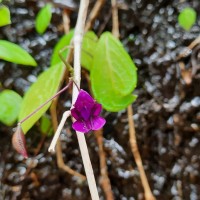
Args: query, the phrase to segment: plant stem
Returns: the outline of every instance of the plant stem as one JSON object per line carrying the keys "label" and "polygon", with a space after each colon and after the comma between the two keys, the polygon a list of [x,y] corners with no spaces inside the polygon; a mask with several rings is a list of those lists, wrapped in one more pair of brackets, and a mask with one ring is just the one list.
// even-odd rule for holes
{"label": "plant stem", "polygon": [[105,194],[106,200],[114,200],[114,196],[112,190],[110,180],[108,175],[106,159],[106,155],[104,150],[103,141],[103,129],[100,129],[95,131],[95,135],[98,145],[99,151],[98,149],[100,161],[101,178],[101,179],[100,183]]}
{"label": "plant stem", "polygon": [[[144,189],[145,197],[146,200],[155,200],[155,198],[151,191],[146,175],[143,166],[142,161],[138,148],[136,137],[134,122],[132,118],[133,116],[133,112],[132,107],[130,104],[127,109],[128,120],[129,128],[129,139],[133,156],[134,158],[139,171],[142,184]],[[112,32],[114,36],[118,38],[120,34],[119,33],[118,13],[118,12],[116,0],[112,0],[112,11],[113,27]]]}
{"label": "plant stem", "polygon": [[[85,22],[87,14],[88,4],[89,6],[89,0],[81,0],[80,3],[80,7],[78,15],[77,23],[75,28],[74,39],[74,80],[79,88],[80,88],[81,73],[81,67],[80,63],[81,55],[81,47],[82,39],[84,31]],[[100,198],[99,197],[92,167],[86,142],[85,140],[85,136],[84,134],[80,132],[76,132],[83,162],[89,187],[92,199],[93,200],[97,200]],[[73,85],[72,105],[74,104],[77,98],[79,92],[74,83]]]}
{"label": "plant stem", "polygon": [[67,88],[68,90],[68,87],[72,84],[73,80],[70,80],[68,84],[66,85],[68,86],[66,86],[58,92],[45,102],[37,108],[31,113],[19,122],[17,123],[20,124],[21,124],[32,116],[36,113],[47,104],[55,98],[60,94],[66,90]]}
{"label": "plant stem", "polygon": [[92,11],[91,11],[86,24],[85,29],[86,31],[90,29],[94,22],[94,21],[99,13],[100,9],[101,9],[105,2],[105,0],[97,0],[94,7],[93,7]]}
{"label": "plant stem", "polygon": [[176,59],[178,60],[184,57],[185,57],[189,54],[190,54],[191,51],[192,53],[193,48],[200,43],[200,36],[198,36],[194,41],[193,40],[191,44],[190,42],[190,45],[185,48],[177,57]]}
{"label": "plant stem", "polygon": [[64,28],[64,32],[67,33],[70,31],[70,16],[69,16],[71,11],[67,9],[64,9],[62,15]]}
{"label": "plant stem", "polygon": [[115,37],[118,38],[120,37],[119,28],[118,13],[117,1],[115,0],[111,0],[112,8],[112,21],[113,19],[112,24],[112,32]]}
{"label": "plant stem", "polygon": [[[59,139],[58,140],[56,145],[56,149],[57,163],[58,167],[68,173],[72,175],[72,176],[76,176],[80,178],[83,181],[85,181],[86,177],[83,175],[77,172],[66,165],[65,164],[63,159],[62,152],[61,143]],[[51,106],[50,111],[52,119],[52,123],[54,131],[56,132],[56,131],[58,127],[57,115],[56,110],[58,99],[56,98],[53,102]]]}
{"label": "plant stem", "polygon": [[138,148],[135,131],[134,121],[132,117],[133,117],[133,112],[132,107],[130,104],[127,109],[128,113],[129,131],[130,143],[132,152],[139,171],[141,180],[144,190],[145,199],[148,200],[155,200],[155,198],[151,191],[146,175],[143,166],[142,161]]}
{"label": "plant stem", "polygon": [[[104,192],[106,200],[114,200],[114,196],[112,190],[111,183],[108,174],[107,163],[106,158],[106,154],[104,150],[103,137],[103,128],[99,129],[101,130],[95,130],[94,132],[98,146],[98,150],[100,163],[100,171],[101,175],[100,179],[100,183]],[[88,74],[88,73],[85,74],[89,87],[90,93],[92,93],[91,86],[90,78]]]}
{"label": "plant stem", "polygon": [[54,135],[53,139],[48,150],[50,152],[55,152],[55,147],[58,139],[65,123],[67,119],[71,114],[71,111],[68,111],[64,112],[61,122],[60,122],[55,134]]}

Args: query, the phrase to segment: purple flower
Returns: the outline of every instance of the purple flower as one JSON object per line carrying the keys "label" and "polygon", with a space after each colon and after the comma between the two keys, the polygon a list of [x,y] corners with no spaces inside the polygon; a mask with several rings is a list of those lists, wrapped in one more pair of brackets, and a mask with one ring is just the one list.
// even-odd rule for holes
{"label": "purple flower", "polygon": [[106,121],[105,120],[105,119],[99,116],[102,109],[102,108],[101,104],[97,103],[96,102],[86,91],[82,90],[80,90],[79,94],[76,101],[74,105],[74,107],[71,111],[72,116],[77,120],[72,124],[72,128],[77,131],[81,132],[86,133],[92,130],[97,130],[103,127]]}

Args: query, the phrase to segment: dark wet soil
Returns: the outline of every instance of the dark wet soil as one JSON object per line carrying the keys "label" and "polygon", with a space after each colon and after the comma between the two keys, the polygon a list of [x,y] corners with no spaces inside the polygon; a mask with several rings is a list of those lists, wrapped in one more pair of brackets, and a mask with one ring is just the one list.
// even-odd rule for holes
{"label": "dark wet soil", "polygon": [[[177,56],[195,39],[199,36],[200,24],[199,16],[197,22],[188,33],[177,24],[177,17],[180,10],[187,6],[192,7],[200,14],[200,0],[185,1],[159,0],[140,0],[134,1],[128,0],[120,2],[125,6],[126,10],[119,9],[119,18],[121,39],[138,67],[138,86],[135,93],[139,96],[133,105],[138,144],[145,169],[153,192],[158,200],[200,200],[200,190],[200,128],[200,75],[198,66],[200,65],[200,44],[187,56],[177,60]],[[1,123],[0,130],[0,199],[11,200],[27,200],[31,199],[44,200],[60,199],[75,200],[86,200],[90,199],[87,183],[83,183],[59,169],[56,163],[56,157],[47,152],[51,139],[47,137],[38,155],[31,159],[25,160],[12,149],[11,145],[12,127],[6,127]],[[4,2],[10,7],[12,15],[12,22],[11,26],[0,28],[0,39],[6,39],[19,44],[31,53],[40,65],[36,68],[26,67],[0,61],[0,75],[1,89],[7,88],[15,90],[22,95],[35,80],[37,75],[48,67],[52,50],[58,39],[63,34],[62,19],[62,10],[57,7],[53,10],[53,17],[52,22],[46,33],[41,36],[37,34],[34,28],[35,15],[43,4],[41,1],[29,0],[13,0]],[[108,170],[115,198],[121,200],[143,199],[143,190],[137,168],[131,152],[129,143],[128,126],[126,111],[118,113],[112,113],[104,112],[107,122],[104,129],[104,142],[107,159]],[[82,162],[77,141],[76,135],[65,130],[62,135],[63,158],[68,166],[84,174]],[[100,179],[100,174],[97,144],[93,133],[86,136],[101,199],[105,199],[104,195],[99,183]],[[111,32],[110,1],[107,1],[94,25],[94,29],[96,33],[107,30]],[[35,149],[42,139],[37,124],[27,135],[27,144],[30,155],[34,155]],[[192,70],[191,84],[187,84],[180,70],[179,61],[184,65],[186,71]],[[77,15],[77,1],[67,1],[75,8],[71,15],[71,26],[74,26]],[[59,109],[59,116],[61,115],[65,101],[63,96]],[[90,6],[94,5],[94,0]]]}

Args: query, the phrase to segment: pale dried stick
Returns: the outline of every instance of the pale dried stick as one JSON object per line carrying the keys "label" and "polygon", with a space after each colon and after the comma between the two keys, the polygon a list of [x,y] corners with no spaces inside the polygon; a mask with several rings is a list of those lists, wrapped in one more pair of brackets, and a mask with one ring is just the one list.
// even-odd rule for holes
{"label": "pale dried stick", "polygon": [[128,113],[129,131],[130,143],[132,152],[140,174],[140,176],[144,190],[145,199],[148,200],[155,200],[155,198],[151,191],[146,175],[144,169],[142,162],[142,161],[138,148],[136,137],[134,122],[133,117],[133,112],[132,107],[130,104],[127,109]]}
{"label": "pale dried stick", "polygon": [[186,49],[182,51],[184,52],[182,52],[178,55],[177,60],[181,59],[181,58],[186,56],[191,53],[193,48],[200,43],[200,36],[198,36],[195,40],[191,42],[189,46],[185,48]]}
{"label": "pale dried stick", "polygon": [[100,182],[101,184],[106,197],[106,200],[114,200],[114,198],[111,186],[110,180],[108,176],[106,160],[106,156],[104,150],[103,141],[103,137],[102,130],[104,129],[100,129],[100,130],[95,131],[95,134],[98,145],[99,150],[100,164],[101,174],[101,178]]}
{"label": "pale dried stick", "polygon": [[[56,150],[57,164],[59,168],[74,176],[76,176],[83,180],[83,182],[86,178],[86,177],[79,173],[75,171],[66,165],[65,165],[62,154],[62,150],[61,143],[59,139],[59,137],[57,141],[58,142],[54,142],[56,146]],[[57,112],[56,114],[57,103],[58,99],[55,99],[52,104],[50,109],[52,120],[54,130],[56,133],[57,127],[58,129]],[[64,82],[65,77],[68,77],[68,73],[71,71],[67,71],[67,68],[70,68],[66,66],[69,64],[72,59],[73,52],[72,48],[70,48],[67,56],[66,61],[64,61],[66,68],[63,75],[60,85]],[[63,19],[64,23],[64,28],[66,35],[67,33],[66,31],[70,29],[69,25],[71,24],[69,23],[65,23],[65,19]],[[68,16],[65,16],[69,13],[63,13],[63,18]],[[65,115],[64,116],[65,118]]]}
{"label": "pale dried stick", "polygon": [[118,9],[116,0],[111,0],[112,6],[112,32],[115,37],[118,38],[120,37],[119,28],[118,12]]}
{"label": "pale dried stick", "polygon": [[85,29],[86,31],[90,29],[91,28],[93,24],[95,19],[99,13],[99,12],[103,5],[105,1],[106,0],[97,0],[95,4],[95,5],[91,11],[86,24]]}
{"label": "pale dried stick", "polygon": [[[74,176],[76,176],[80,178],[80,179],[84,181],[86,178],[85,176],[77,172],[66,165],[65,164],[62,156],[62,152],[61,143],[59,139],[58,140],[56,146],[56,148],[57,164],[59,168]],[[57,100],[58,99],[54,100],[52,104],[50,109],[52,120],[53,127],[54,131],[56,131],[58,126],[57,115],[56,110],[57,104]]]}
{"label": "pale dried stick", "polygon": [[67,119],[71,114],[71,111],[65,111],[62,117],[62,118],[61,122],[60,122],[55,134],[54,135],[53,139],[49,147],[48,151],[51,152],[55,152],[55,147],[58,139],[60,135],[65,123]]}
{"label": "pale dried stick", "polygon": [[[84,176],[73,170],[65,164],[63,158],[62,153],[62,149],[60,139],[58,138],[56,145],[56,154],[57,164],[59,168],[74,176],[76,176],[84,180],[86,179],[85,176]],[[57,112],[56,113],[58,99],[55,99],[52,104],[51,108],[50,109],[52,120],[54,131],[55,133],[58,127]],[[66,66],[65,71],[61,81],[61,86],[65,78],[68,77],[71,72],[67,70],[70,67],[67,67],[68,63],[72,60],[72,48],[69,48],[69,51],[66,60],[65,60],[61,57],[60,57]],[[69,13],[65,10],[63,10],[63,18],[64,30],[66,34],[67,34],[70,29],[70,19],[68,15]]]}
{"label": "pale dried stick", "polygon": [[[76,24],[74,36],[73,40],[74,42],[74,80],[79,88],[80,88],[81,73],[81,67],[80,63],[81,55],[81,46],[84,30],[85,22],[87,14],[88,4],[89,6],[89,0],[81,0],[80,5],[77,22]],[[87,179],[92,200],[99,200],[99,197],[93,171],[86,142],[84,134],[80,132],[76,132],[80,149],[84,167],[85,169]],[[75,102],[79,93],[79,92],[75,84],[73,84],[72,103],[73,106]]]}

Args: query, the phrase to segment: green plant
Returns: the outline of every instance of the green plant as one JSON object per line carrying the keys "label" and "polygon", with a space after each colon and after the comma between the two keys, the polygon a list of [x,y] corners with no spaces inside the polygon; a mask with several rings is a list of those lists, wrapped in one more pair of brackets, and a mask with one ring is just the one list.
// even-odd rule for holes
{"label": "green plant", "polygon": [[[78,18],[77,26],[74,31],[70,31],[69,34],[63,36],[54,49],[51,60],[51,66],[45,71],[40,74],[36,82],[32,84],[22,100],[19,118],[18,128],[14,135],[14,145],[17,150],[27,157],[25,149],[25,141],[21,134],[26,134],[37,121],[42,117],[41,122],[44,124],[40,126],[41,132],[46,132],[49,127],[49,122],[44,122],[43,116],[50,106],[53,98],[58,96],[61,92],[56,93],[63,82],[63,78],[66,73],[66,67],[62,61],[72,53],[71,47],[72,43],[74,47],[74,73],[71,74],[69,85],[66,86],[65,89],[73,82],[72,106],[76,108],[74,112],[72,110],[64,112],[62,119],[55,134],[52,147],[50,145],[50,150],[54,150],[55,144],[61,130],[66,120],[71,114],[77,120],[72,124],[76,131],[83,159],[88,180],[92,197],[94,199],[98,199],[98,195],[85,139],[83,134],[91,130],[95,130],[103,126],[105,122],[99,115],[101,110],[101,103],[103,108],[109,111],[116,112],[124,109],[133,102],[136,98],[133,93],[137,83],[137,70],[133,61],[123,47],[122,43],[108,32],[103,33],[98,40],[94,32],[87,32],[82,39],[83,31],[83,24],[86,17],[86,12],[79,12],[83,16]],[[26,52],[16,45],[6,41],[0,41],[0,48],[6,49],[0,57],[7,61],[28,65],[36,66],[35,60]],[[81,95],[84,93],[80,88],[80,63],[89,72],[90,76],[92,92],[95,98],[99,103],[87,96],[87,103]],[[43,34],[51,21],[51,5],[47,4],[39,13],[36,19],[36,29],[38,33]],[[80,9],[85,9],[85,2],[81,1]],[[58,55],[61,51],[61,60]],[[63,47],[66,50],[62,51]],[[85,131],[79,132],[81,130]],[[81,48],[82,41],[82,50]],[[11,48],[12,52],[10,53]]]}
{"label": "green plant", "polygon": [[[124,109],[137,98],[132,93],[137,83],[137,72],[136,67],[128,54],[127,54],[119,40],[113,37],[109,32],[103,33],[98,41],[94,33],[92,32],[87,32],[83,40],[84,44],[82,49],[83,55],[81,62],[85,69],[89,69],[93,94],[96,100],[103,105],[106,110],[116,112]],[[55,64],[40,75],[38,79],[30,88],[23,99],[22,105],[19,116],[19,121],[35,110],[40,105],[47,100],[57,91],[64,72],[64,66],[58,55],[58,52],[63,49],[64,45],[69,45],[72,37],[72,31],[61,39],[55,47],[52,56],[52,64]],[[22,124],[22,128],[25,134],[47,110],[51,104],[49,103],[32,117]],[[93,52],[89,51],[91,55],[86,54],[89,49],[93,48]],[[86,37],[91,36],[96,40],[94,46],[94,40]],[[68,50],[63,54],[66,58]],[[51,85],[51,89],[49,89],[49,85]],[[87,48],[84,49],[85,45]]]}
{"label": "green plant", "polygon": [[[60,63],[58,63],[58,64],[51,67],[45,71],[39,76],[37,82],[33,83],[29,90],[27,91],[23,99],[20,112],[19,115],[19,120],[21,120],[36,109],[39,106],[55,94],[59,87],[61,78],[64,74],[64,65]],[[50,103],[45,106],[33,116],[29,119],[26,120],[22,125],[23,132],[25,133],[39,120],[42,115],[46,112],[50,105]]]}
{"label": "green plant", "polygon": [[137,83],[137,73],[136,67],[132,60],[128,54],[123,47],[120,41],[114,37],[111,33],[105,31],[101,36],[97,44],[93,58],[92,67],[90,71],[91,82],[93,94],[97,101],[101,103],[105,109],[109,111],[116,112],[126,108],[130,104],[137,98],[132,93]]}
{"label": "green plant", "polygon": [[0,3],[0,27],[3,26],[7,25],[11,23],[10,14],[10,12],[8,8],[4,5],[1,5]]}
{"label": "green plant", "polygon": [[36,30],[39,34],[43,34],[45,32],[49,25],[52,17],[52,11],[51,13],[52,5],[48,3],[48,4],[45,5],[39,12],[36,17],[35,25],[36,29]]}
{"label": "green plant", "polygon": [[19,114],[20,109],[22,100],[22,97],[14,91],[10,90],[5,90],[1,92],[0,93],[0,103],[1,107],[0,108],[0,121],[5,124],[9,126],[13,125],[17,119]]}
{"label": "green plant", "polygon": [[37,66],[37,64],[36,62],[29,53],[28,53],[18,45],[5,40],[0,40],[0,59],[11,62],[24,65]]}
{"label": "green plant", "polygon": [[194,24],[195,24],[197,15],[196,11],[192,8],[188,7],[186,8],[184,8],[180,13],[178,17],[178,19],[179,25],[187,31],[189,31]]}

